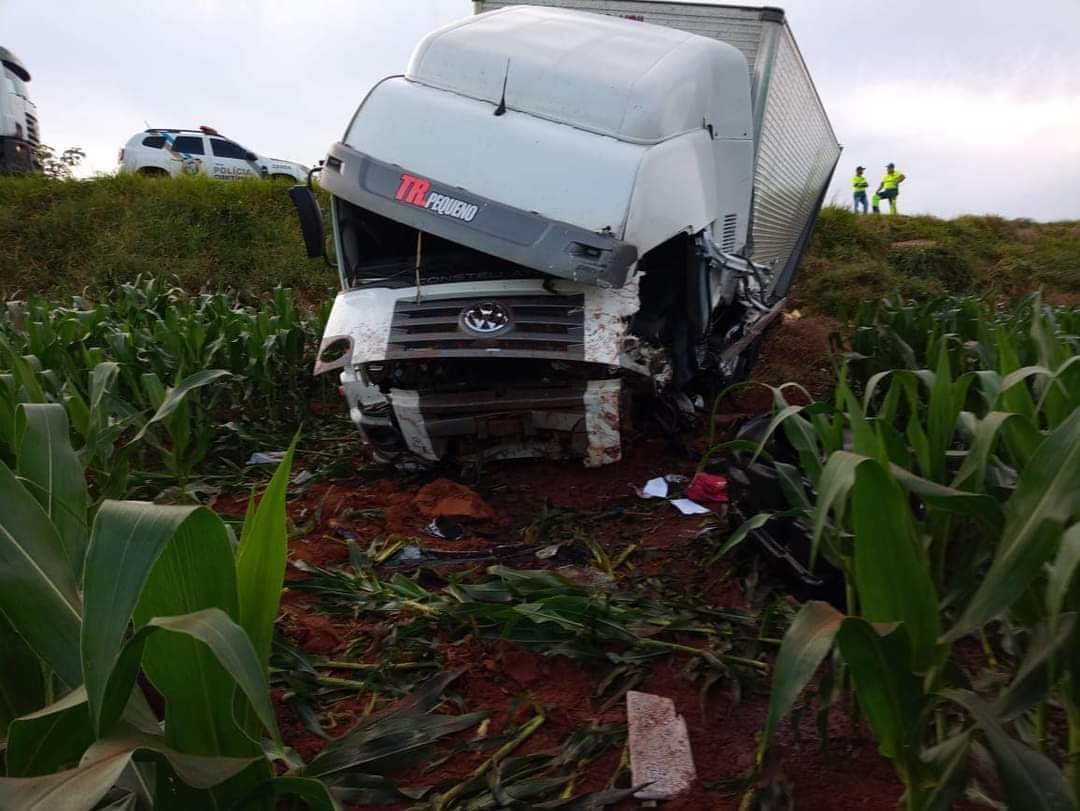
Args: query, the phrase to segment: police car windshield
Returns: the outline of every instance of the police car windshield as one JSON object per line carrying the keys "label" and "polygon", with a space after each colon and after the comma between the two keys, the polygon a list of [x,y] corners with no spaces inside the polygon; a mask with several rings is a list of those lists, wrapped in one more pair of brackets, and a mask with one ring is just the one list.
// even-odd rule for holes
{"label": "police car windshield", "polygon": [[27,100],[31,99],[25,83],[21,79],[8,69],[4,67],[4,74],[5,84],[10,92]]}

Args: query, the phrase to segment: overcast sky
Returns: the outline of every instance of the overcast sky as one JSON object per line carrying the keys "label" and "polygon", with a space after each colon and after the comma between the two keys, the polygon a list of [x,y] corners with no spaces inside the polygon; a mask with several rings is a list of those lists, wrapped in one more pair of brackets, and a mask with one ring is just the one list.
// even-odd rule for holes
{"label": "overcast sky", "polygon": [[[0,44],[16,52],[32,73],[31,93],[38,107],[43,139],[57,149],[78,145],[87,151],[86,172],[113,172],[121,144],[145,126],[193,127],[207,123],[257,152],[313,164],[338,137],[367,90],[379,77],[404,71],[412,47],[427,30],[472,13],[468,0],[189,0],[183,3],[137,0],[0,0]],[[962,213],[991,213],[1044,220],[1080,218],[1080,0],[903,0],[780,0],[845,150],[829,198],[846,203],[853,166],[864,163],[873,182],[890,159],[908,176],[901,199],[901,210],[951,216]]]}

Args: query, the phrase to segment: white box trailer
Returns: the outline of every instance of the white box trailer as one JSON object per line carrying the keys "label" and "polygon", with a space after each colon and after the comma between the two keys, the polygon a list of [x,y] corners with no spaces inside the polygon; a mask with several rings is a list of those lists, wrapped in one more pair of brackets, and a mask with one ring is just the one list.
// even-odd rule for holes
{"label": "white box trailer", "polygon": [[[755,262],[772,267],[772,295],[783,296],[788,292],[842,150],[781,8],[720,5],[704,2],[662,2],[658,0],[527,0],[529,5],[579,10],[678,29],[730,44],[743,52],[750,70],[755,150],[752,206],[748,252]],[[474,0],[474,9],[477,14],[524,3],[511,0]]]}
{"label": "white box trailer", "polygon": [[[323,337],[316,373],[339,371],[353,419],[380,458],[579,456],[592,466],[619,460],[623,427],[649,415],[673,432],[695,398],[746,374],[764,328],[778,316],[840,150],[780,11],[678,3],[562,1],[495,8],[438,29],[420,41],[403,75],[388,77],[372,88],[326,160],[319,183],[331,196],[334,242],[342,284]],[[293,189],[312,256],[322,252],[322,230],[311,189]]]}

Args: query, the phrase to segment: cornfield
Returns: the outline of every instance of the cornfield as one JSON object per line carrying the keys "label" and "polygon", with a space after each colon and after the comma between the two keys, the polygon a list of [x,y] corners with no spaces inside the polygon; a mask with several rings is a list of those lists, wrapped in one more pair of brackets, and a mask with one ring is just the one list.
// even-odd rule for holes
{"label": "cornfield", "polygon": [[[833,401],[798,405],[787,403],[795,384],[775,388],[775,413],[756,452],[768,456],[782,484],[788,509],[751,515],[719,551],[725,553],[774,521],[796,518],[811,536],[810,564],[834,566],[846,583],[845,611],[819,600],[805,603],[786,634],[777,657],[762,752],[823,662],[830,675],[816,696],[824,712],[848,689],[905,788],[905,809],[943,809],[986,783],[975,780],[978,765],[994,762],[1003,800],[1009,808],[1073,808],[1080,791],[1080,647],[1077,627],[1080,545],[1080,310],[1050,307],[1035,295],[1006,310],[974,299],[944,299],[922,304],[882,301],[860,306],[848,340],[836,337],[842,363]],[[984,664],[985,673],[971,669],[973,643]]]}

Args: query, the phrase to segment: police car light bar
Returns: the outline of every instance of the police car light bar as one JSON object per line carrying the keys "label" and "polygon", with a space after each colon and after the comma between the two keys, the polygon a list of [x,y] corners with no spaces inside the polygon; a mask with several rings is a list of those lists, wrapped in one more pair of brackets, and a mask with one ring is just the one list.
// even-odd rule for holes
{"label": "police car light bar", "polygon": [[204,133],[211,135],[219,135],[216,129],[205,125],[200,125],[199,129]]}

